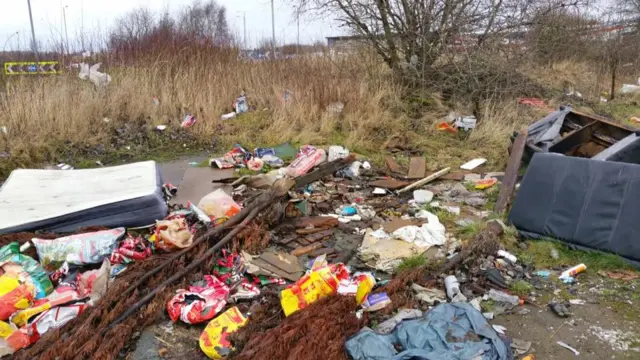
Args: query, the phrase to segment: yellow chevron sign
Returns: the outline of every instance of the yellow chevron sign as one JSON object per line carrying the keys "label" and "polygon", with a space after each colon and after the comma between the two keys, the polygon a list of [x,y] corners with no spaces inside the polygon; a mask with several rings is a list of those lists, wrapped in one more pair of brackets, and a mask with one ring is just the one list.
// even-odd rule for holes
{"label": "yellow chevron sign", "polygon": [[61,74],[62,70],[60,66],[58,61],[41,61],[39,62],[10,62],[4,63],[4,73],[7,75],[27,75],[44,74],[48,75],[57,74]]}

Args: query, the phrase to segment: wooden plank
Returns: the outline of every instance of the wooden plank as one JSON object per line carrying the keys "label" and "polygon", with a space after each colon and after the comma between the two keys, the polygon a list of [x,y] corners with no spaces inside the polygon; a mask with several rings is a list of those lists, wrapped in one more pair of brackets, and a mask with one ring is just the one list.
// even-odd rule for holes
{"label": "wooden plank", "polygon": [[406,186],[410,184],[409,182],[392,179],[380,179],[382,180],[377,180],[369,183],[370,186],[393,190],[401,188]]}
{"label": "wooden plank", "polygon": [[408,191],[426,184],[446,174],[450,171],[450,168],[446,168],[430,175],[423,179],[413,183],[410,185],[402,189],[397,191],[398,194]]}
{"label": "wooden plank", "polygon": [[387,166],[391,173],[400,174],[404,174],[404,172],[401,167],[395,160],[392,156],[385,156],[385,161]]}
{"label": "wooden plank", "polygon": [[318,242],[310,245],[293,250],[290,254],[294,256],[301,256],[312,252],[323,247],[322,243]]}
{"label": "wooden plank", "polygon": [[426,160],[422,157],[411,157],[410,160],[409,169],[407,177],[409,179],[421,179],[425,177],[426,169]]}
{"label": "wooden plank", "polygon": [[509,159],[498,198],[495,208],[495,213],[501,213],[505,211],[511,196],[515,188],[527,138],[528,134],[528,130],[525,130],[519,134],[514,141]]}
{"label": "wooden plank", "polygon": [[305,240],[311,243],[318,241],[325,238],[331,237],[333,234],[333,229],[328,229],[317,233],[306,235]]}

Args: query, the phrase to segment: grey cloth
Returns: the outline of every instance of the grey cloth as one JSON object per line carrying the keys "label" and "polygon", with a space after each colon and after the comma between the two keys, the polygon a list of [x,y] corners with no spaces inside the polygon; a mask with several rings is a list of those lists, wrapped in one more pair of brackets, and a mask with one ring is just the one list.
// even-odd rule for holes
{"label": "grey cloth", "polygon": [[538,153],[533,158],[522,181],[508,219],[524,236],[532,238],[554,238],[576,247],[615,253],[637,266],[640,262],[640,242],[637,237],[640,232],[640,223],[637,219],[637,215],[640,211],[640,165],[609,161],[600,161],[548,153]]}
{"label": "grey cloth", "polygon": [[[402,321],[391,333],[386,335],[378,334],[371,329],[365,328],[346,342],[347,353],[355,360],[454,360],[467,359],[490,360],[512,360],[513,356],[508,344],[503,341],[481,313],[468,304],[464,303],[452,303],[439,305],[419,319]],[[396,350],[396,346],[402,348],[400,352]]]}
{"label": "grey cloth", "polygon": [[548,151],[549,147],[555,142],[559,135],[567,114],[572,111],[572,107],[568,105],[562,106],[557,111],[553,112],[542,119],[533,124],[528,127],[528,135],[527,142],[532,144],[540,148],[544,151]]}

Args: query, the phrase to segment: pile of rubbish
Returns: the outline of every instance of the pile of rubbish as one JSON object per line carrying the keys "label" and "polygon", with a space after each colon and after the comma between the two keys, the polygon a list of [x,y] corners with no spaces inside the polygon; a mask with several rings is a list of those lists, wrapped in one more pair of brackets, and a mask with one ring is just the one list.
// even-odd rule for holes
{"label": "pile of rubbish", "polygon": [[[165,317],[184,326],[200,326],[202,331],[197,345],[208,358],[267,359],[286,353],[289,358],[322,359],[357,359],[398,358],[449,359],[460,358],[510,359],[530,351],[525,342],[510,338],[502,327],[488,324],[502,313],[522,311],[527,299],[508,292],[514,282],[540,277],[500,245],[499,238],[505,227],[499,220],[487,221],[490,192],[501,191],[494,211],[503,211],[516,185],[520,157],[502,173],[477,172],[487,159],[473,159],[452,173],[450,167],[428,174],[424,157],[407,152],[408,169],[398,163],[399,152],[385,158],[386,167],[379,168],[341,146],[320,147],[305,145],[297,149],[289,144],[250,151],[238,144],[224,156],[212,159],[210,172],[243,169],[245,176],[219,180],[221,186],[200,198],[177,204],[171,200],[182,191],[179,187],[152,181],[156,173],[147,165],[129,165],[145,171],[150,181],[136,193],[123,193],[119,201],[128,201],[132,211],[127,217],[83,216],[112,208],[117,199],[99,199],[100,187],[76,185],[92,201],[63,216],[52,210],[42,215],[43,222],[25,223],[18,217],[4,228],[27,227],[30,232],[40,223],[60,234],[7,233],[0,244],[0,316],[0,351],[20,359],[79,359],[89,356],[110,359],[127,354],[135,333]],[[155,211],[165,212],[147,227],[136,223],[139,205],[134,194],[147,194]],[[460,241],[450,227],[475,225],[483,229],[470,240]],[[401,272],[402,265],[415,257],[425,258],[428,265]],[[80,230],[69,220],[83,214],[82,226],[106,226],[95,231]],[[568,284],[583,267],[560,275]],[[522,156],[525,134],[520,147],[511,157]],[[10,198],[7,188],[0,189],[0,198]],[[157,206],[157,194],[163,194],[164,207]],[[453,222],[443,214],[454,214],[462,219]],[[118,173],[118,168],[102,168],[109,173]],[[59,200],[64,194],[51,193]],[[68,170],[72,174],[86,170]]]}

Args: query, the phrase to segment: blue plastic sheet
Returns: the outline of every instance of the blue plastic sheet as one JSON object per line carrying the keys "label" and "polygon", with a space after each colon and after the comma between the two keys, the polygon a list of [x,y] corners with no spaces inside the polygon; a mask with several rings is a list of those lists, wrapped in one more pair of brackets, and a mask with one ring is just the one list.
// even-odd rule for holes
{"label": "blue plastic sheet", "polygon": [[384,335],[378,334],[371,329],[365,328],[346,342],[347,353],[355,360],[460,360],[464,359],[483,360],[512,360],[513,356],[509,346],[497,333],[486,320],[483,315],[467,303],[442,304],[425,314],[422,318],[402,321],[390,334]]}

